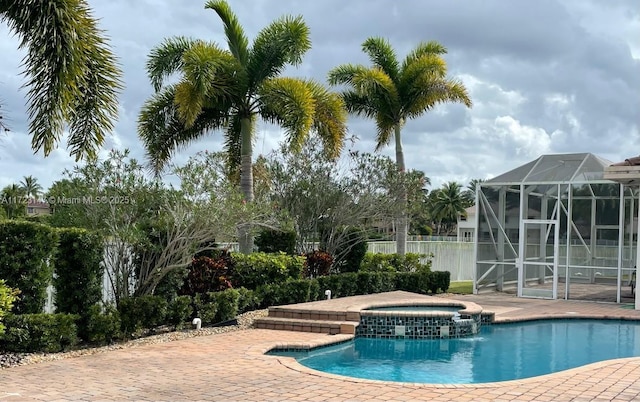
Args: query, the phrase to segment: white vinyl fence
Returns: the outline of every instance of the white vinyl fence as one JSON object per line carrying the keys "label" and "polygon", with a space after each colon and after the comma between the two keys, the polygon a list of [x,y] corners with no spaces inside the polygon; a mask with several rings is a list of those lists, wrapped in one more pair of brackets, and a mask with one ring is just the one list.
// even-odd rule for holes
{"label": "white vinyl fence", "polygon": [[[451,272],[451,281],[468,281],[473,280],[473,271],[475,266],[474,249],[474,244],[469,242],[437,241],[408,241],[406,251],[410,253],[427,254],[425,255],[433,254],[431,270],[436,271],[447,271]],[[396,252],[396,245],[395,241],[383,241],[379,242],[368,242],[368,252],[390,254]]]}

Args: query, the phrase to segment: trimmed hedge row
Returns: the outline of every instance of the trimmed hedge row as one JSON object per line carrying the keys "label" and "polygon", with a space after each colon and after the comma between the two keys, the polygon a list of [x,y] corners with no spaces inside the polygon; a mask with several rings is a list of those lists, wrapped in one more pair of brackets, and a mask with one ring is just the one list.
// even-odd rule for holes
{"label": "trimmed hedge row", "polygon": [[19,314],[42,313],[46,298],[46,288],[51,283],[53,272],[53,266],[47,262],[52,258],[58,239],[57,231],[51,227],[31,222],[6,220],[8,221],[0,221],[0,278],[5,280],[9,287],[20,290],[20,297],[14,304],[12,311]]}
{"label": "trimmed hedge row", "polygon": [[[92,305],[84,316],[72,314],[35,314],[9,315],[5,317],[6,331],[0,337],[0,350],[15,352],[57,352],[77,344],[81,338],[86,342],[103,344],[118,339],[126,339],[143,331],[153,332],[156,328],[169,325],[177,329],[186,326],[193,317],[199,317],[205,326],[233,319],[240,313],[261,307],[305,302],[324,299],[324,291],[330,289],[335,297],[342,297],[398,290],[404,290],[419,293],[445,291],[449,288],[450,272],[359,272],[333,275],[312,279],[291,279],[279,284],[264,285],[253,291],[243,288],[198,294],[194,297],[180,296],[169,302],[161,296],[146,296],[122,299],[117,309],[109,306],[103,310],[99,304]],[[79,333],[78,322],[85,326]]]}
{"label": "trimmed hedge row", "polygon": [[[11,312],[18,314],[37,314],[42,312],[45,304],[47,285],[54,284],[56,291],[56,306],[59,313],[81,314],[85,316],[90,307],[101,300],[103,268],[101,264],[103,257],[104,243],[101,235],[82,229],[59,229],[33,222],[8,220],[0,222],[0,278],[5,280],[8,286],[21,292]],[[56,276],[54,280],[54,269]]]}
{"label": "trimmed hedge row", "polygon": [[291,280],[278,284],[265,285],[258,288],[255,292],[255,296],[260,302],[260,307],[267,307],[273,305],[277,305],[299,303],[324,299],[324,291],[330,289],[333,297],[342,297],[378,293],[399,290],[425,294],[429,292],[434,294],[439,291],[447,292],[450,282],[450,272],[433,271],[435,272],[368,272],[348,273],[325,276],[313,279],[299,280]]}

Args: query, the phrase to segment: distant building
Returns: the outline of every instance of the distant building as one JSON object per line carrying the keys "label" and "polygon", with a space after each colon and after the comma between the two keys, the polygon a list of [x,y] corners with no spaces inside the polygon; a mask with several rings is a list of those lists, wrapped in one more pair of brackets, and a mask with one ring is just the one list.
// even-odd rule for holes
{"label": "distant building", "polygon": [[465,214],[458,214],[457,225],[457,240],[461,242],[473,242],[475,237],[476,227],[476,206],[472,206],[465,209]]}
{"label": "distant building", "polygon": [[50,205],[46,202],[33,200],[29,200],[27,204],[26,209],[27,216],[32,216],[49,215],[51,211]]}

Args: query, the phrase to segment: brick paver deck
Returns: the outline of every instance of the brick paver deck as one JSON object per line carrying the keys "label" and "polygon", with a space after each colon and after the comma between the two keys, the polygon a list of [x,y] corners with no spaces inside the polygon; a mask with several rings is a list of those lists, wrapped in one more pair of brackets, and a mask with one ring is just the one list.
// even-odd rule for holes
{"label": "brick paver deck", "polygon": [[[325,343],[349,336],[343,334],[334,336],[311,333],[254,329],[151,345],[0,370],[0,401],[33,400],[191,400],[240,401],[253,400],[334,401],[353,400],[406,401],[423,400],[446,401],[581,401],[640,400],[640,357],[606,361],[554,374],[523,380],[485,384],[463,385],[436,385],[381,382],[342,377],[317,372],[299,365],[291,358],[263,355],[265,351],[276,345]],[[640,312],[624,309],[615,304],[519,299],[505,295],[455,296],[454,298],[476,303],[488,310],[496,311],[496,319],[509,320],[557,316],[623,317],[640,320]]]}

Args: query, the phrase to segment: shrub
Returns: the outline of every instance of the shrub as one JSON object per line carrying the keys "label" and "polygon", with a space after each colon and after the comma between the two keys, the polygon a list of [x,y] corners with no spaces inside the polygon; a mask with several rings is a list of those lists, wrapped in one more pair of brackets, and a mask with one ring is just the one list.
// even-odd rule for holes
{"label": "shrub", "polygon": [[292,230],[281,230],[263,229],[255,239],[255,244],[260,252],[269,253],[275,253],[282,252],[291,255],[295,254],[296,238],[296,232]]}
{"label": "shrub", "polygon": [[395,274],[396,290],[403,290],[416,293],[424,293],[426,294],[431,287],[431,274],[424,272],[400,272]]}
{"label": "shrub", "polygon": [[239,313],[241,313],[254,310],[260,307],[262,303],[262,300],[258,292],[254,290],[250,290],[242,287],[236,289],[239,295],[238,303],[238,307]]}
{"label": "shrub", "polygon": [[196,294],[220,291],[232,287],[231,280],[231,270],[233,266],[233,260],[230,254],[226,250],[222,250],[211,257],[207,256],[198,256],[193,258],[192,262],[188,268],[188,272],[182,289],[179,294],[193,296]]}
{"label": "shrub", "polygon": [[335,255],[342,256],[338,264],[338,268],[339,272],[356,272],[359,270],[368,248],[364,234],[361,230],[354,228],[349,229],[344,242],[336,250]]}
{"label": "shrub", "polygon": [[203,325],[214,323],[216,318],[217,310],[217,304],[208,296],[213,293],[207,293],[203,294],[199,294],[195,295],[193,303],[194,305],[194,315],[201,319]]}
{"label": "shrub", "polygon": [[88,342],[101,344],[110,343],[115,339],[119,338],[121,325],[120,316],[118,310],[112,305],[108,305],[104,307],[104,312],[101,304],[95,304],[89,308],[88,312],[86,315],[86,326],[83,339]]}
{"label": "shrub", "polygon": [[78,343],[77,329],[76,324],[77,316],[68,314],[41,314],[6,315],[5,320],[6,330],[4,334],[0,336],[0,349],[9,352],[43,352],[50,353],[59,352]]}
{"label": "shrub", "polygon": [[20,298],[14,302],[13,312],[17,314],[35,313],[42,313],[46,297],[46,288],[52,282],[53,266],[47,262],[52,258],[58,239],[56,231],[50,227],[35,223],[20,221],[0,221],[0,278],[4,279],[9,287],[20,289],[21,293]]}
{"label": "shrub", "polygon": [[360,267],[360,271],[391,272],[413,272],[422,271],[429,272],[432,262],[429,258],[425,263],[421,263],[421,259],[428,257],[425,255],[413,253],[406,253],[404,257],[396,254],[366,253],[364,258]]}
{"label": "shrub", "polygon": [[224,322],[236,318],[238,313],[239,292],[234,289],[226,289],[225,291],[209,293],[210,300],[214,301],[217,306],[217,310],[214,322]]}
{"label": "shrub", "polygon": [[173,325],[175,329],[179,329],[184,327],[185,323],[189,322],[193,315],[193,311],[192,298],[189,296],[178,296],[169,303],[167,315],[167,323]]}
{"label": "shrub", "polygon": [[185,281],[188,274],[188,268],[178,268],[170,271],[162,278],[154,289],[153,294],[162,297],[166,300],[171,301],[176,298],[184,287]]}
{"label": "shrub", "polygon": [[0,336],[4,331],[3,318],[10,312],[19,292],[18,290],[12,289],[7,286],[4,280],[0,280]]}
{"label": "shrub", "polygon": [[59,240],[54,263],[56,276],[53,282],[56,290],[56,295],[55,299],[57,312],[73,314],[79,314],[78,329],[81,338],[86,338],[85,328],[86,329],[88,316],[92,307],[102,299],[102,289],[104,270],[102,263],[104,251],[104,238],[98,234],[82,229],[70,228],[68,229],[58,229]]}
{"label": "shrub", "polygon": [[449,271],[433,271],[432,274],[432,279],[433,283],[431,287],[432,292],[435,293],[439,288],[443,293],[447,291],[450,285],[450,276],[451,276]]}
{"label": "shrub", "polygon": [[288,279],[301,279],[304,263],[304,257],[296,256],[288,256],[284,253],[270,254],[262,253],[258,252],[247,255],[234,253],[233,258],[235,263],[233,275],[235,285],[244,287],[248,289],[255,289],[262,285],[284,282]]}
{"label": "shrub", "polygon": [[118,309],[120,316],[122,333],[127,337],[141,329],[145,329],[152,330],[157,327],[164,324],[167,314],[168,302],[160,296],[147,295],[138,297],[121,299],[118,305]]}
{"label": "shrub", "polygon": [[328,253],[324,251],[318,250],[313,251],[305,254],[304,273],[304,277],[309,278],[315,278],[329,274],[334,261],[334,258]]}

